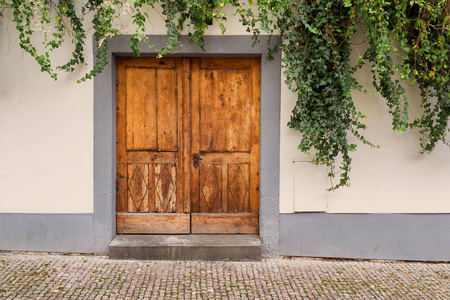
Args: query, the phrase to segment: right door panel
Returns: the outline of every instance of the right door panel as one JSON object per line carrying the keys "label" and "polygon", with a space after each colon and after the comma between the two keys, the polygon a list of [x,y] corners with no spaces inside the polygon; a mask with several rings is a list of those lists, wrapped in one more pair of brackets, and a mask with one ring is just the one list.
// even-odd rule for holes
{"label": "right door panel", "polygon": [[191,233],[258,233],[259,189],[259,151],[260,71],[259,58],[203,58],[192,59],[191,76],[191,174]]}

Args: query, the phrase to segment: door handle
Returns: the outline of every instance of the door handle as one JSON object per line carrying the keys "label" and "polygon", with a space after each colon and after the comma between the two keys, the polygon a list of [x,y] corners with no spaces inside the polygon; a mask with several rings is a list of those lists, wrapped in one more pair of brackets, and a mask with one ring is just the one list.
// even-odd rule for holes
{"label": "door handle", "polygon": [[200,155],[199,153],[194,153],[193,156],[193,165],[196,169],[199,165],[200,160],[203,160]]}

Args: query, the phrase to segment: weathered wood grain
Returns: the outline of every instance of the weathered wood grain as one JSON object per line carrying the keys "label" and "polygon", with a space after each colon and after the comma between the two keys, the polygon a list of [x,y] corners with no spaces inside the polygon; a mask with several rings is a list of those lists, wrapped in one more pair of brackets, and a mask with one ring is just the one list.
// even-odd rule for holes
{"label": "weathered wood grain", "polygon": [[127,164],[125,163],[117,163],[116,166],[116,212],[127,212],[128,208],[127,189],[128,189],[127,178]]}
{"label": "weathered wood grain", "polygon": [[250,66],[250,59],[248,58],[202,58],[201,61],[201,68],[204,69],[208,69],[212,68],[213,69],[248,69]]}
{"label": "weathered wood grain", "polygon": [[204,164],[199,165],[200,173],[200,212],[209,213],[217,213],[222,212],[222,166],[215,164],[208,165]]}
{"label": "weathered wood grain", "polygon": [[126,126],[127,130],[126,134],[127,150],[157,150],[157,119],[156,110],[157,106],[156,89],[156,70],[152,69],[138,68],[126,68]]}
{"label": "weathered wood grain", "polygon": [[155,184],[155,165],[151,163],[150,162],[148,169],[148,212],[155,212],[155,189],[156,191]]}
{"label": "weathered wood grain", "polygon": [[199,168],[193,167],[192,155],[195,153],[200,153],[200,129],[199,114],[200,82],[200,58],[193,58],[191,66],[191,103],[190,107],[191,121],[191,152],[189,158],[191,162],[190,166],[191,172],[191,188],[190,192],[191,208],[191,212],[200,212],[200,198],[199,187],[200,189]]}
{"label": "weathered wood grain", "polygon": [[127,153],[128,159],[127,161],[130,163],[175,163],[177,154],[176,152],[168,152],[148,151],[131,151]]}
{"label": "weathered wood grain", "polygon": [[206,70],[201,70],[200,103],[200,138],[201,140],[200,151],[209,152],[248,152],[250,149],[250,110],[251,100],[248,80],[249,70],[221,70],[210,69]]}
{"label": "weathered wood grain", "polygon": [[260,58],[253,58],[251,61],[251,81],[252,89],[251,100],[252,98],[251,107],[251,132],[250,141],[251,141],[250,158],[250,212],[256,213],[259,212],[259,187],[260,181],[259,177],[260,161],[260,80],[261,76],[260,71]]}
{"label": "weathered wood grain", "polygon": [[191,232],[195,234],[255,234],[259,232],[258,214],[233,214],[229,213],[225,214],[203,214],[193,213],[191,219]]}
{"label": "weathered wood grain", "polygon": [[174,69],[176,66],[176,59],[174,58],[127,58],[127,66],[128,66],[136,68],[145,68],[166,69]]}
{"label": "weathered wood grain", "polygon": [[153,214],[121,213],[117,213],[117,233],[120,234],[186,234],[190,233],[190,214]]}
{"label": "weathered wood grain", "polygon": [[191,61],[187,58],[181,59],[181,69],[178,73],[178,96],[185,101],[179,101],[182,105],[181,113],[182,115],[182,137],[180,134],[180,138],[182,145],[182,165],[183,167],[180,179],[181,178],[183,186],[183,210],[177,210],[187,213],[191,212],[191,159],[192,155],[191,148],[191,111],[190,107],[191,101],[190,92],[191,94],[190,80],[191,72],[190,65]]}
{"label": "weathered wood grain", "polygon": [[176,89],[174,95],[176,99],[177,105],[176,109],[177,127],[177,148],[179,147],[177,154],[176,171],[177,176],[176,181],[176,193],[177,197],[176,206],[176,212],[180,213],[185,212],[184,205],[185,205],[186,197],[184,190],[185,186],[185,156],[184,125],[185,127],[183,116],[184,112],[183,93],[183,58],[176,58],[176,65],[177,67],[174,74],[175,83],[174,85]]}
{"label": "weathered wood grain", "polygon": [[148,188],[149,168],[148,164],[128,164],[128,170],[127,174],[128,182],[128,212],[149,212],[148,203]]}
{"label": "weathered wood grain", "polygon": [[218,163],[222,164],[231,163],[249,163],[250,159],[250,153],[248,152],[231,152],[233,153],[225,152],[202,152],[201,151],[202,163]]}
{"label": "weathered wood grain", "polygon": [[192,81],[192,103],[191,107],[192,133],[192,153],[199,153],[202,159],[198,168],[192,166],[192,184],[191,193],[192,213],[223,213],[227,215],[231,213],[257,213],[259,209],[259,111],[260,84],[259,79],[259,59],[231,59],[201,58],[199,67],[197,60],[193,63],[191,75]]}
{"label": "weathered wood grain", "polygon": [[228,167],[228,174],[227,178],[228,180],[228,208],[227,212],[231,212],[240,213],[249,212],[250,199],[249,180],[249,164],[229,164]]}
{"label": "weathered wood grain", "polygon": [[126,131],[125,106],[125,100],[126,96],[125,89],[125,72],[126,58],[117,58],[117,70],[116,74],[117,78],[116,103],[117,107],[116,114],[116,120],[117,124],[116,131],[116,157],[117,161],[116,168],[116,212],[127,212],[127,170]]}
{"label": "weathered wood grain", "polygon": [[[189,212],[192,212],[192,233],[258,233],[259,187],[260,58],[143,58],[117,58],[117,181],[116,204],[118,233],[188,233],[190,229]],[[198,166],[194,166],[193,154],[199,155]],[[182,215],[174,223],[169,215]]]}
{"label": "weathered wood grain", "polygon": [[177,151],[178,141],[178,129],[177,127],[178,123],[177,104],[175,75],[175,71],[171,69],[158,69],[156,72],[157,84],[156,88],[157,94],[156,111],[157,117],[156,122],[157,131],[158,151]]}
{"label": "weathered wood grain", "polygon": [[173,164],[154,164],[155,182],[155,212],[164,213],[171,213],[176,212],[176,202],[177,198],[176,181],[176,166]]}
{"label": "weathered wood grain", "polygon": [[227,165],[226,163],[221,165],[222,176],[221,179],[221,184],[222,188],[221,193],[221,205],[222,207],[221,212],[228,212],[228,192],[227,194],[228,186],[228,163]]}

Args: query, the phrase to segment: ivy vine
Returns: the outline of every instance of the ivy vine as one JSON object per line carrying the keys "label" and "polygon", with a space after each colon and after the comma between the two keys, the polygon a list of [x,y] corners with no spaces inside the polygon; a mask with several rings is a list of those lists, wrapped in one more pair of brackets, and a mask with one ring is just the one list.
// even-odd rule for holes
{"label": "ivy vine", "polygon": [[[254,43],[258,43],[259,34],[281,35],[282,43],[269,51],[269,59],[272,52],[280,50],[284,53],[282,61],[286,84],[298,97],[288,126],[300,132],[302,137],[298,149],[306,153],[314,153],[314,163],[328,165],[330,177],[338,177],[331,190],[350,184],[351,153],[357,149],[357,145],[349,141],[351,136],[372,147],[376,147],[363,136],[365,115],[357,110],[354,103],[355,91],[367,92],[355,77],[355,72],[367,63],[372,73],[374,87],[385,100],[392,117],[393,130],[400,132],[416,127],[421,133],[420,144],[423,152],[431,152],[440,141],[450,147],[448,139],[450,108],[450,0],[302,0],[298,1],[282,0],[243,1],[235,0],[89,0],[81,6],[70,0],[0,0],[0,16],[6,9],[11,11],[13,21],[19,33],[19,46],[34,57],[42,71],[57,79],[57,70],[72,72],[79,65],[84,64],[85,39],[89,36],[87,28],[91,28],[98,49],[92,70],[83,76],[80,81],[90,79],[103,70],[107,63],[108,38],[121,33],[115,22],[124,13],[130,13],[134,32],[130,40],[130,48],[135,56],[140,56],[139,45],[146,44],[151,48],[151,36],[147,36],[150,10],[156,10],[165,19],[168,40],[165,47],[158,50],[161,56],[171,53],[177,46],[181,47],[180,32],[187,27],[189,42],[204,47],[203,36],[210,20],[214,20],[225,34],[226,29],[224,21],[228,18],[223,7],[229,7],[239,18],[246,30],[253,33]],[[74,47],[70,59],[63,65],[53,67],[50,54],[60,47],[65,40],[70,40]],[[363,29],[367,50],[354,61],[349,58],[355,46],[352,41],[358,29]],[[421,104],[411,103],[406,96],[406,85],[416,86],[420,91]],[[409,105],[421,105],[423,113],[420,117],[411,120],[408,114]],[[42,45],[34,44],[36,33],[40,33]]]}

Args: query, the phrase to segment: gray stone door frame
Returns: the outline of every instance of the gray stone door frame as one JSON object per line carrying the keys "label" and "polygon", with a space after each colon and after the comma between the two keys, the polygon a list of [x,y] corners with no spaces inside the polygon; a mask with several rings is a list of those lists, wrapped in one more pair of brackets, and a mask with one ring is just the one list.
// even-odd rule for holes
{"label": "gray stone door frame", "polygon": [[[205,36],[205,47],[206,51],[202,51],[198,46],[190,45],[185,37],[182,37],[183,47],[182,51],[170,56],[183,57],[261,57],[261,103],[260,128],[261,132],[260,155],[260,234],[263,257],[272,257],[278,255],[279,223],[279,154],[280,132],[281,56],[279,52],[274,54],[272,60],[266,60],[268,36],[260,36],[260,42],[253,47],[251,36]],[[108,252],[108,245],[116,234],[115,201],[116,155],[116,57],[133,56],[129,47],[130,36],[119,36],[112,38],[109,42],[108,58],[110,62],[102,73],[96,76],[94,80],[94,228],[95,252],[100,253]],[[158,48],[163,48],[167,40],[165,36],[151,36],[150,41]],[[157,52],[143,45],[140,49],[142,56],[156,56]],[[279,42],[279,38],[273,38],[273,43]]]}

